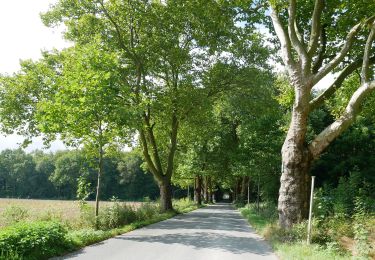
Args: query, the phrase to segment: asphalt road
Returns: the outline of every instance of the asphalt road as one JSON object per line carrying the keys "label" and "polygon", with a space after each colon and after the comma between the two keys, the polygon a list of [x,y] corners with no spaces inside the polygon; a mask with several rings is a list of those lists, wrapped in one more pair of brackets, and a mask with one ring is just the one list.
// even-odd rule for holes
{"label": "asphalt road", "polygon": [[260,238],[242,217],[238,211],[234,209],[230,204],[218,204],[210,206],[151,225],[84,248],[81,250],[57,259],[110,260],[206,260],[245,260],[265,259],[269,260],[279,259],[273,254],[269,245]]}

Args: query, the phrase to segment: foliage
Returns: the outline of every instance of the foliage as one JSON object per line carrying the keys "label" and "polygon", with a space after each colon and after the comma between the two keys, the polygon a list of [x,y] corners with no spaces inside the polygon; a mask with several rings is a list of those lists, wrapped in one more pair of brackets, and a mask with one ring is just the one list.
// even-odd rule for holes
{"label": "foliage", "polygon": [[[102,230],[108,230],[123,226],[129,224],[133,222],[137,219],[137,214],[140,209],[134,210],[132,207],[125,204],[121,205],[118,201],[114,200],[112,201],[114,202],[111,206],[104,208],[101,213],[100,211],[99,218],[99,223],[98,228]],[[144,206],[142,205],[140,208]]]}
{"label": "foliage", "polygon": [[65,228],[61,224],[53,222],[41,222],[22,222],[6,228],[0,231],[0,246],[1,254],[4,255],[12,254],[16,253],[24,258],[31,259],[47,259],[47,258],[61,253],[69,248],[69,241],[66,240],[65,236],[67,232]]}
{"label": "foliage", "polygon": [[[76,199],[79,193],[86,200],[92,200],[94,196],[92,188],[96,183],[96,170],[86,161],[86,152],[81,150],[63,151],[59,151],[55,153],[45,153],[41,151],[36,151],[28,154],[21,150],[5,150],[0,153],[0,197],[59,199]],[[148,196],[152,199],[156,199],[159,193],[158,188],[150,173],[144,171],[141,167],[142,161],[140,156],[135,152],[117,152],[119,153],[108,155],[104,160],[104,169],[106,173],[102,179],[102,199],[107,200],[116,195],[119,199],[126,200],[141,201],[143,197]]]}
{"label": "foliage", "polygon": [[[55,221],[44,221],[36,220],[27,222],[23,221],[2,229],[0,229],[0,259],[46,259],[50,257],[57,256],[77,249],[141,227],[173,217],[177,212],[160,213],[158,206],[149,202],[138,208],[135,208],[115,201],[110,207],[103,209],[99,216],[102,231],[94,229],[95,221],[94,210],[85,203],[82,215],[87,220],[85,226],[65,226],[59,222]],[[179,212],[188,212],[197,208],[192,201],[184,200],[180,201],[176,200],[174,204],[179,210]]]}
{"label": "foliage", "polygon": [[[371,227],[368,221],[368,205],[366,205],[366,201],[362,197],[358,196],[355,200],[355,213],[353,217],[354,226],[353,227],[354,239],[356,243],[355,250],[357,255],[365,257],[369,257],[371,250],[375,250],[375,248],[371,248],[371,245],[369,239],[370,232]],[[375,215],[375,211],[373,211],[373,215]]]}
{"label": "foliage", "polygon": [[1,215],[2,215],[2,219],[5,221],[5,225],[9,225],[20,222],[21,221],[26,220],[29,215],[28,210],[22,207],[14,205],[11,205],[4,209],[4,210]]}
{"label": "foliage", "polygon": [[306,245],[305,241],[306,237],[306,222],[301,223],[296,225],[290,230],[281,229],[276,223],[277,217],[275,205],[271,206],[263,205],[263,210],[258,214],[256,205],[251,203],[250,207],[241,208],[242,215],[247,218],[249,222],[256,230],[259,233],[263,236],[270,242],[276,253],[282,259],[342,259],[353,259],[345,252],[343,252],[338,243],[330,242],[323,244],[316,244],[318,240],[314,240],[324,233],[319,233],[314,230],[316,227],[314,223],[313,238],[314,244],[310,245]]}
{"label": "foliage", "polygon": [[174,200],[173,201],[173,206],[176,211],[176,212],[181,213],[185,213],[189,212],[198,208],[200,206],[197,206],[195,202],[189,199],[183,198],[184,199]]}

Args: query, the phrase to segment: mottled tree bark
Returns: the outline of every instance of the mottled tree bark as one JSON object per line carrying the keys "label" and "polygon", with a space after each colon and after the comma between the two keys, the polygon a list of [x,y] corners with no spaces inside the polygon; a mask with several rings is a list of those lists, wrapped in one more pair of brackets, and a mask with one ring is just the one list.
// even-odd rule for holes
{"label": "mottled tree bark", "polygon": [[160,195],[160,210],[163,212],[170,211],[168,210],[173,210],[172,201],[172,192],[171,185],[169,180],[165,180],[165,181],[159,183]]}
{"label": "mottled tree bark", "polygon": [[[271,10],[270,15],[277,35],[280,41],[282,58],[288,74],[290,83],[294,90],[295,96],[290,125],[282,149],[282,171],[278,205],[280,227],[289,228],[307,216],[309,179],[309,172],[312,161],[317,159],[325,148],[337,137],[350,126],[359,112],[362,101],[375,89],[375,81],[369,72],[369,67],[373,62],[370,56],[371,49],[375,35],[375,16],[362,20],[351,28],[343,42],[341,48],[334,57],[329,60],[324,59],[327,48],[326,25],[321,25],[321,17],[325,4],[325,0],[315,0],[311,21],[310,40],[306,43],[303,39],[296,24],[297,6],[297,0],[289,0],[287,8],[288,17],[284,20],[279,17],[279,12],[286,11],[277,9],[271,3]],[[308,115],[339,89],[346,78],[362,64],[361,84],[351,97],[342,115],[320,133],[309,144],[306,139],[307,133]],[[350,62],[333,83],[319,96],[311,100],[311,90],[321,79],[338,67],[347,56],[352,47],[358,33],[369,24],[371,31],[367,39],[362,60],[358,57]]]}
{"label": "mottled tree bark", "polygon": [[290,154],[289,151],[285,151],[282,156],[283,162],[283,168],[281,177],[278,203],[279,221],[280,226],[285,227],[290,227],[295,223],[297,223],[308,217],[308,203],[309,199],[308,195],[309,179],[309,173],[311,162],[308,150],[302,149],[303,150],[294,151],[294,154]]}

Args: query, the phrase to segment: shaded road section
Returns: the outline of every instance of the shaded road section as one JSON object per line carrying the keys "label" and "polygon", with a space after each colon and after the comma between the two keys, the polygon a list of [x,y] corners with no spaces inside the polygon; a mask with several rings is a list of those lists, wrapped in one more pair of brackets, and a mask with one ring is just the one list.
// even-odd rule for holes
{"label": "shaded road section", "polygon": [[154,224],[116,237],[91,246],[86,247],[81,250],[58,259],[63,259],[102,260],[106,259],[113,260],[238,260],[261,259],[274,260],[278,258],[273,254],[269,245],[255,233],[253,229],[249,227],[248,223],[232,205],[228,204],[217,204],[196,210],[187,214],[179,215],[171,219]]}

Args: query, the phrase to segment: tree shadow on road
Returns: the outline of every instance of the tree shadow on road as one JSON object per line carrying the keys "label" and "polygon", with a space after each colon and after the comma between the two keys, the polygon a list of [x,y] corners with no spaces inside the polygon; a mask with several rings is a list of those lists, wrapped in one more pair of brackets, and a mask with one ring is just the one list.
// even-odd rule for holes
{"label": "tree shadow on road", "polygon": [[240,237],[224,235],[219,233],[203,232],[191,233],[193,234],[183,233],[166,234],[146,237],[144,236],[121,236],[114,238],[117,239],[129,240],[133,241],[151,243],[160,243],[173,245],[178,244],[194,247],[196,249],[216,249],[233,253],[238,254],[251,253],[261,255],[268,255],[272,254],[271,248],[260,239],[249,237]]}

